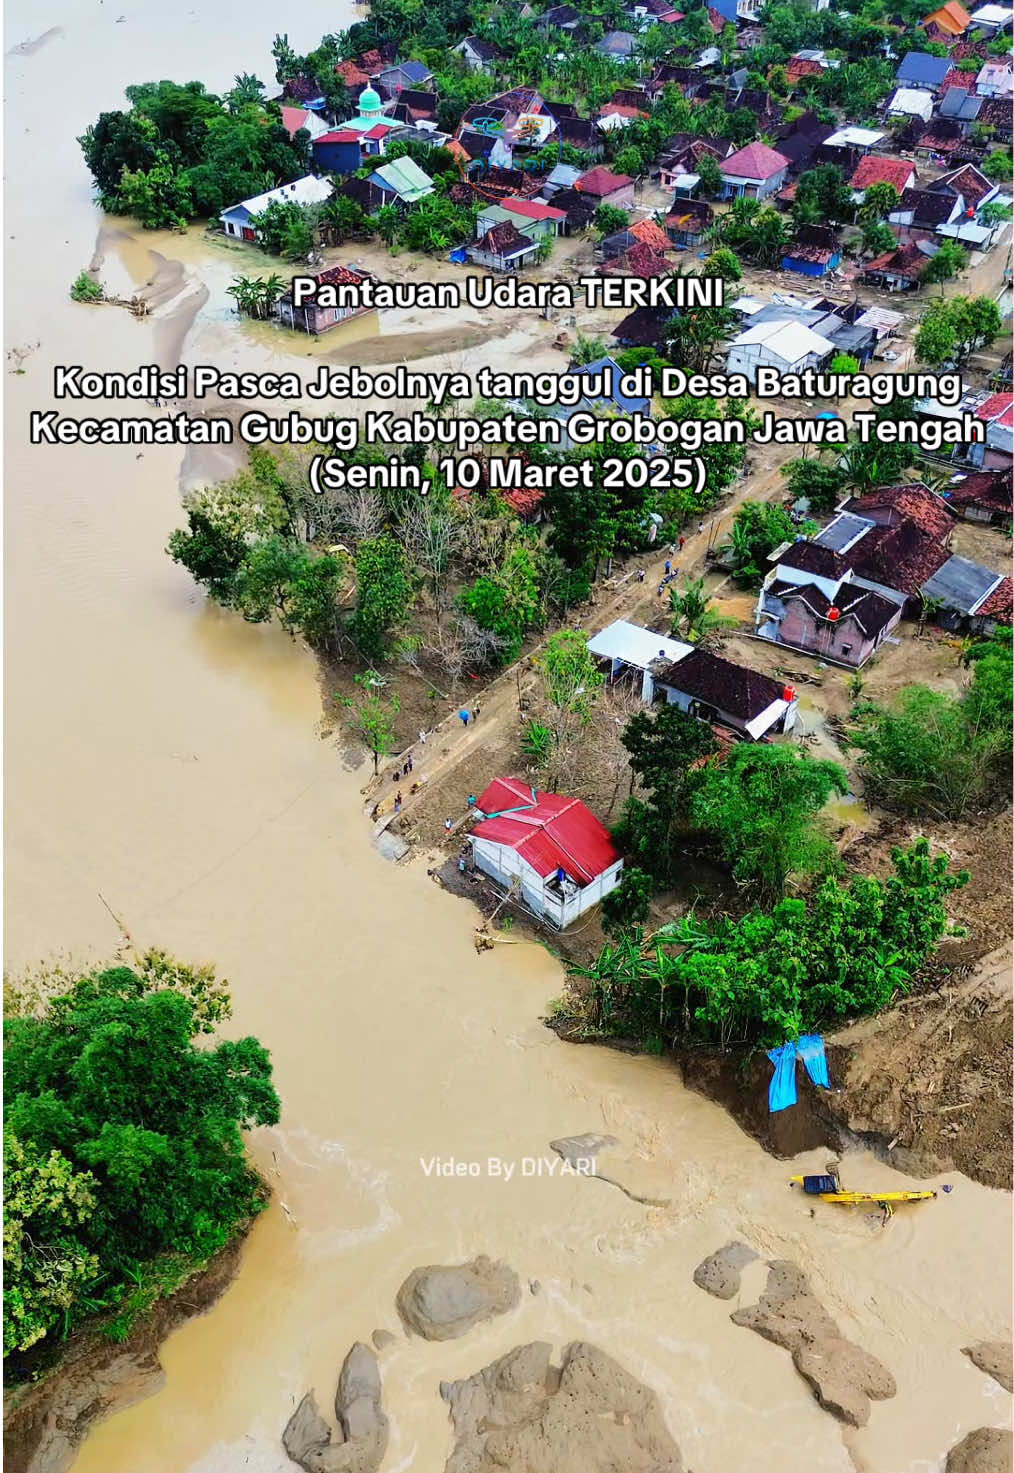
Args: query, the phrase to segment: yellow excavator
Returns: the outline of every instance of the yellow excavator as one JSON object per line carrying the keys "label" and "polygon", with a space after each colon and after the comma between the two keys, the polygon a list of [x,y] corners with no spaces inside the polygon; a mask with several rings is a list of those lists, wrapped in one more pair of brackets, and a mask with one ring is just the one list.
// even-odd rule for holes
{"label": "yellow excavator", "polygon": [[878,1192],[871,1193],[843,1189],[836,1171],[825,1175],[801,1175],[790,1178],[790,1186],[801,1186],[806,1194],[817,1196],[824,1201],[845,1205],[875,1205],[883,1211],[885,1223],[892,1215],[896,1204],[923,1201],[937,1198],[936,1190],[913,1190]]}

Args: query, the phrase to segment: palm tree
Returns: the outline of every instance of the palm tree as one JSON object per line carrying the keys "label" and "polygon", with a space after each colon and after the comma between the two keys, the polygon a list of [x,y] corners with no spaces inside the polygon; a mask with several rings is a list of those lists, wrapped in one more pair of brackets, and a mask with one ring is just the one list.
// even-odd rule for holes
{"label": "palm tree", "polygon": [[671,633],[692,643],[702,643],[717,634],[720,630],[732,627],[736,621],[721,615],[713,608],[711,599],[704,593],[704,577],[695,580],[689,579],[683,592],[674,587],[670,590],[670,605],[672,614]]}
{"label": "palm tree", "polygon": [[390,247],[398,233],[401,217],[399,211],[392,205],[383,205],[372,218],[375,230],[385,244]]}

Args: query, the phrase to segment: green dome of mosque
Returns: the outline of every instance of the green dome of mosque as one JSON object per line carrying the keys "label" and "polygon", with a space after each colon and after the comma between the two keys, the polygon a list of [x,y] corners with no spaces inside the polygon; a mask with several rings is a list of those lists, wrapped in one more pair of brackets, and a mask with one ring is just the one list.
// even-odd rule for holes
{"label": "green dome of mosque", "polygon": [[359,96],[358,105],[362,114],[381,111],[383,105],[379,94],[368,85]]}

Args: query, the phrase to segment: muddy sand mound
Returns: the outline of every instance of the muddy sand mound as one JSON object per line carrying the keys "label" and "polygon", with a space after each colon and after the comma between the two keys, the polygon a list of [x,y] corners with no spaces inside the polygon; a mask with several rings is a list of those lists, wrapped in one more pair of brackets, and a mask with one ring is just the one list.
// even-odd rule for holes
{"label": "muddy sand mound", "polygon": [[993,1428],[979,1428],[970,1433],[951,1449],[947,1457],[946,1473],[1011,1473],[1014,1468],[1014,1438],[1009,1430]]}
{"label": "muddy sand mound", "polygon": [[693,1280],[696,1285],[716,1297],[725,1300],[733,1298],[740,1289],[742,1269],[757,1258],[757,1254],[744,1243],[732,1241],[705,1259],[694,1271]]}
{"label": "muddy sand mound", "polygon": [[286,1453],[308,1473],[376,1473],[386,1453],[389,1432],[388,1421],[381,1408],[381,1381],[375,1353],[358,1341],[348,1353],[340,1371],[335,1401],[337,1429],[333,1430],[320,1414],[312,1391],[306,1393],[283,1432],[282,1440]]}
{"label": "muddy sand mound", "polygon": [[964,1348],[963,1353],[981,1370],[992,1377],[1008,1392],[1014,1391],[1014,1346],[1008,1342],[980,1342],[974,1345]]}
{"label": "muddy sand mound", "polygon": [[793,1263],[783,1260],[770,1262],[767,1286],[758,1304],[735,1311],[730,1317],[735,1324],[747,1327],[790,1352],[797,1370],[811,1385],[820,1404],[839,1419],[855,1427],[866,1425],[870,1414],[870,1401],[892,1398],[897,1390],[893,1376],[875,1357],[844,1337],[811,1289],[806,1275]]}
{"label": "muddy sand mound", "polygon": [[418,1268],[412,1272],[399,1289],[396,1298],[398,1312],[407,1331],[435,1342],[459,1337],[476,1325],[515,1307],[520,1302],[520,1284],[516,1274],[507,1265],[479,1256],[470,1262],[455,1266],[438,1265]]}
{"label": "muddy sand mound", "polygon": [[534,1342],[512,1350],[466,1380],[442,1384],[440,1390],[451,1411],[455,1441],[444,1473],[547,1473],[683,1473],[682,1457],[667,1429],[655,1394],[594,1345],[576,1341],[563,1349],[559,1369],[551,1363],[552,1347],[546,1342]]}

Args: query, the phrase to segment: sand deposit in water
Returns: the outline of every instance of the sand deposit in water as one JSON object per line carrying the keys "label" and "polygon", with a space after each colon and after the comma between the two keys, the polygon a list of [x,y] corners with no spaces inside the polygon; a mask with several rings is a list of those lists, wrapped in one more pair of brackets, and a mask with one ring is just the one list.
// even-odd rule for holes
{"label": "sand deposit in water", "polygon": [[[74,137],[132,81],[199,74],[216,87],[244,69],[268,76],[278,11],[257,0],[239,28],[222,0],[173,14],[141,0],[119,25],[104,5],[58,0],[44,15],[19,3],[7,45],[62,28],[37,56],[24,47],[8,61],[9,345],[21,350],[24,374],[7,373],[8,945],[11,964],[63,950],[104,957],[117,941],[100,890],[140,940],[217,962],[235,986],[235,1031],[257,1033],[273,1051],[283,1122],[252,1142],[277,1198],[250,1238],[238,1280],[214,1310],[165,1344],[166,1389],[96,1429],[77,1460],[78,1473],[279,1473],[281,1431],[307,1386],[328,1398],[347,1347],[379,1328],[398,1330],[395,1293],[415,1268],[487,1255],[541,1286],[507,1313],[448,1343],[399,1340],[384,1353],[389,1469],[440,1470],[451,1443],[439,1382],[464,1379],[520,1343],[591,1341],[652,1390],[687,1464],[704,1473],[744,1466],[763,1447],[763,1465],[813,1473],[894,1473],[932,1466],[968,1430],[1010,1419],[999,1388],[960,1352],[974,1341],[1007,1340],[1009,1199],[956,1178],[954,1194],[897,1217],[885,1233],[866,1216],[806,1205],[786,1187],[787,1167],[765,1156],[722,1111],[684,1090],[666,1063],[562,1045],[535,1021],[562,981],[556,961],[535,945],[475,956],[469,908],[435,889],[420,870],[390,868],[367,846],[356,777],[343,769],[337,746],[314,735],[321,702],[313,661],[275,629],[249,627],[209,607],[161,551],[179,515],[179,485],[230,469],[161,448],[134,452],[76,447],[30,452],[24,436],[29,408],[46,408],[54,363],[78,361],[103,372],[181,355],[244,368],[297,364],[331,348],[237,321],[218,306],[233,261],[200,238],[108,232],[99,245],[133,285],[177,283],[149,321],[69,303],[66,287],[95,251],[100,227]],[[770,1258],[797,1262],[843,1333],[885,1364],[897,1382],[897,1397],[875,1406],[867,1428],[845,1432],[819,1407],[783,1351],[729,1323],[730,1310],[757,1300]],[[722,1304],[693,1285],[693,1267],[733,1238],[760,1255],[743,1273],[742,1299]],[[615,1185],[561,1174],[549,1141],[589,1134],[616,1137],[598,1158]],[[297,51],[351,17],[313,4],[288,29]],[[900,1185],[888,1167],[859,1152],[842,1169],[857,1186]],[[425,1175],[421,1163],[435,1156],[478,1164],[477,1176]],[[548,341],[536,324],[512,333],[512,349]],[[39,113],[40,89],[61,99],[56,128]],[[504,346],[493,340],[469,361],[492,361]],[[540,1159],[556,1165],[554,1175],[522,1173]],[[554,361],[542,346],[525,364]],[[823,1169],[816,1153],[795,1169]]]}

